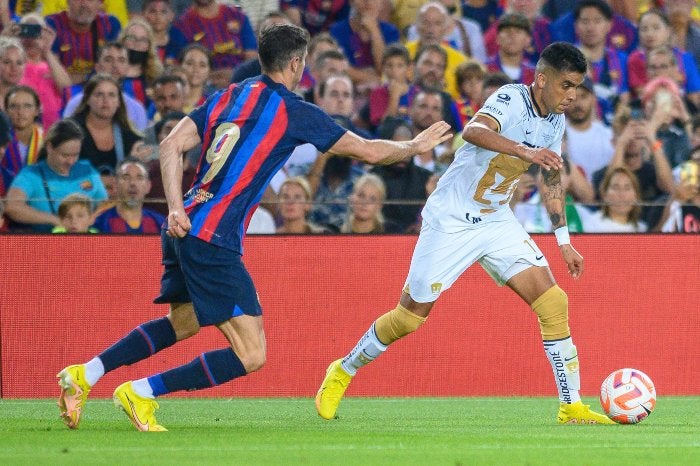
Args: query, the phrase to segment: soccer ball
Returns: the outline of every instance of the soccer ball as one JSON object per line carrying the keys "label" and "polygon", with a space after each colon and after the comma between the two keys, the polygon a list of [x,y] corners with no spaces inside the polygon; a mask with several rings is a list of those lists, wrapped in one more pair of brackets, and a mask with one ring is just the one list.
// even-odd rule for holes
{"label": "soccer ball", "polygon": [[654,410],[656,402],[656,392],[653,382],[646,374],[636,369],[625,368],[614,371],[602,382],[600,397],[601,406],[607,415],[617,423],[626,424],[634,424],[642,421]]}

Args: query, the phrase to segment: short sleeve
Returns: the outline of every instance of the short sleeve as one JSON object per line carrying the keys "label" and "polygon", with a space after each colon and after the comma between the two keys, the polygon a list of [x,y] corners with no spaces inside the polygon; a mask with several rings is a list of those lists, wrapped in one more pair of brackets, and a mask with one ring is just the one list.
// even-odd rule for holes
{"label": "short sleeve", "polygon": [[507,85],[500,88],[489,97],[481,108],[477,113],[489,116],[499,124],[499,132],[516,122],[521,120],[522,114],[522,103],[523,99],[516,87],[512,85]]}
{"label": "short sleeve", "polygon": [[24,192],[24,193],[28,199],[37,198],[35,191],[36,188],[41,185],[39,178],[33,170],[26,167],[19,171],[13,180],[9,188],[9,189],[16,188]]}
{"label": "short sleeve", "polygon": [[309,143],[316,147],[320,152],[326,152],[344,135],[347,130],[340,126],[328,115],[318,107],[314,105],[301,100],[288,101],[289,107],[288,114],[295,116],[289,120],[288,132],[289,136],[303,143]]}

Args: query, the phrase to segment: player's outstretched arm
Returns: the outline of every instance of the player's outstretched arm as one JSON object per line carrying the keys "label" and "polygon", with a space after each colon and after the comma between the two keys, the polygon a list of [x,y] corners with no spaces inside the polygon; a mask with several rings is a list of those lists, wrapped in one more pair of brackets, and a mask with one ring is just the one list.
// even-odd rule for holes
{"label": "player's outstretched arm", "polygon": [[574,278],[580,277],[583,272],[583,257],[571,246],[569,236],[565,211],[566,206],[565,202],[565,191],[561,183],[561,177],[560,170],[556,169],[547,171],[543,171],[543,185],[541,191],[542,200],[549,215],[553,230],[554,230],[563,257],[567,265],[570,275]]}
{"label": "player's outstretched arm", "polygon": [[169,210],[168,221],[168,235],[175,237],[184,237],[191,228],[191,224],[184,210],[182,187],[183,165],[183,154],[197,145],[200,140],[196,125],[192,119],[185,116],[159,145],[160,157],[160,162],[164,191]]}
{"label": "player's outstretched arm", "polygon": [[440,121],[427,128],[410,141],[372,140],[365,139],[348,130],[330,149],[330,153],[356,158],[366,163],[388,165],[406,159],[415,155],[432,149],[439,144],[450,139],[452,135],[448,133],[450,126],[445,121]]}
{"label": "player's outstretched arm", "polygon": [[499,123],[489,116],[477,113],[473,119],[466,125],[461,135],[465,141],[474,145],[492,151],[514,156],[531,163],[541,166],[544,170],[557,169],[562,168],[563,161],[559,155],[549,149],[543,148],[534,148],[507,138],[499,133]]}

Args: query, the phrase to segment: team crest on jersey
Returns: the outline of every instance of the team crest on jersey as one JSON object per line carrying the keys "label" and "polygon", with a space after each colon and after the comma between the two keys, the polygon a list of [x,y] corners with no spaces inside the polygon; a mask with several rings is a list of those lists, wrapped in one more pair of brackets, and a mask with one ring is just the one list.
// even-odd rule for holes
{"label": "team crest on jersey", "polygon": [[205,33],[203,32],[198,32],[193,36],[193,40],[196,41],[200,41],[205,35]]}
{"label": "team crest on jersey", "polygon": [[85,180],[80,184],[80,188],[84,191],[90,191],[92,190],[94,186],[91,180]]}
{"label": "team crest on jersey", "polygon": [[237,34],[240,30],[240,22],[236,20],[232,20],[234,21],[229,21],[227,24],[227,28],[230,32],[235,33]]}

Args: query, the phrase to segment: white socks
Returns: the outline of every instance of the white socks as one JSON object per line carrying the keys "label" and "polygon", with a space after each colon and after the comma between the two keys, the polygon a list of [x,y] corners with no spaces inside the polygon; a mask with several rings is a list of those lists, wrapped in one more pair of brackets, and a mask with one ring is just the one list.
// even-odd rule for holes
{"label": "white socks", "polygon": [[138,380],[130,382],[135,393],[140,396],[147,398],[154,399],[155,397],[153,393],[152,389],[146,377]]}
{"label": "white socks", "polygon": [[99,357],[95,357],[85,364],[85,377],[87,382],[91,387],[104,375],[105,371],[103,364]]}
{"label": "white socks", "polygon": [[552,367],[558,391],[560,402],[569,404],[574,403],[580,400],[579,390],[580,386],[579,365],[576,348],[573,344],[570,336],[564,339],[544,341],[544,348],[549,361]]}
{"label": "white socks", "polygon": [[366,365],[375,359],[385,351],[388,346],[380,342],[376,335],[373,323],[369,330],[363,335],[357,344],[349,354],[342,360],[341,364],[343,368],[349,375],[354,376],[358,369]]}

